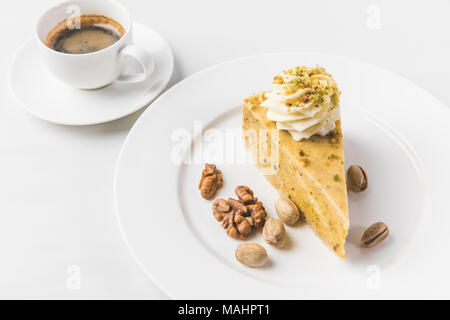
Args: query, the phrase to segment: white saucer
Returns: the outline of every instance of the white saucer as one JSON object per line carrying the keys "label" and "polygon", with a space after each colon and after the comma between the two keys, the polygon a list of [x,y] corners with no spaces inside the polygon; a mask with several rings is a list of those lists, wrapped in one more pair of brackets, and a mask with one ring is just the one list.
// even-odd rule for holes
{"label": "white saucer", "polygon": [[58,124],[71,125],[92,125],[107,122],[124,117],[146,106],[162,92],[168,83],[173,73],[173,54],[166,40],[152,29],[140,23],[134,23],[134,42],[150,52],[155,61],[156,68],[151,77],[146,81],[136,84],[114,83],[104,88],[96,90],[82,90],[71,88],[60,82],[49,73],[39,57],[38,46],[35,39],[28,41],[19,51],[15,58],[10,70],[10,86],[13,93],[24,108],[33,115],[43,120]]}

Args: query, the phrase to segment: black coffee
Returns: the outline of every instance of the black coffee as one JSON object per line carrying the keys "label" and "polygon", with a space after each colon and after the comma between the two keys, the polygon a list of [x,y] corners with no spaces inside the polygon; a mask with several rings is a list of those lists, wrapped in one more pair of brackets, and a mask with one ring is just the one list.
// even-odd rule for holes
{"label": "black coffee", "polygon": [[107,48],[119,40],[125,32],[122,26],[114,20],[104,16],[94,15],[84,15],[80,17],[80,23],[78,28],[74,25],[71,26],[66,20],[59,23],[48,35],[46,41],[47,46],[57,51],[72,54],[83,54],[98,51]]}
{"label": "black coffee", "polygon": [[120,36],[113,31],[97,26],[89,26],[78,29],[71,30],[67,29],[60,33],[54,42],[52,48],[57,51],[65,53],[76,54],[81,54],[93,52],[101,50],[110,46],[119,40]]}

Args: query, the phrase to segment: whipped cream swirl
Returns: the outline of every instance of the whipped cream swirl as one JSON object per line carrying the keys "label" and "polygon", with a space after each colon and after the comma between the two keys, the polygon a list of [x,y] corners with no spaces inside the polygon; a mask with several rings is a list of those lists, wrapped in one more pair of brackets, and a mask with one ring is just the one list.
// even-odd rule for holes
{"label": "whipped cream swirl", "polygon": [[339,100],[340,93],[332,76],[321,67],[310,68],[302,66],[287,70],[280,75],[274,78],[272,91],[266,92],[265,95],[266,100],[261,105],[268,108],[267,115],[268,120],[275,121],[279,130],[287,130],[292,136],[297,141],[310,138],[313,134],[324,136],[336,128],[336,121],[340,119]]}

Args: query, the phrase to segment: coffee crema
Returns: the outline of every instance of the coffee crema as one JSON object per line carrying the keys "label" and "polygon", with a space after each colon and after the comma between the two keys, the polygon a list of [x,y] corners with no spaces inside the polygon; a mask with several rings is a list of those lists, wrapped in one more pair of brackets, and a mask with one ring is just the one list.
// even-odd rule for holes
{"label": "coffee crema", "polygon": [[107,48],[116,42],[125,34],[125,30],[119,23],[112,19],[101,15],[82,15],[79,19],[79,29],[75,24],[72,18],[61,21],[56,27],[51,30],[47,36],[45,44],[50,48],[63,53],[74,54],[83,54],[98,51]]}

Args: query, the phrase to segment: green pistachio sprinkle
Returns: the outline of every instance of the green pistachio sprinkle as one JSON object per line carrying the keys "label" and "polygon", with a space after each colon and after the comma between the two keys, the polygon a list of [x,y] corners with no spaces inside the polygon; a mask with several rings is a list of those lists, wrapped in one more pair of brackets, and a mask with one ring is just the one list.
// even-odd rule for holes
{"label": "green pistachio sprinkle", "polygon": [[328,159],[338,159],[338,156],[334,154],[329,154],[328,157]]}

